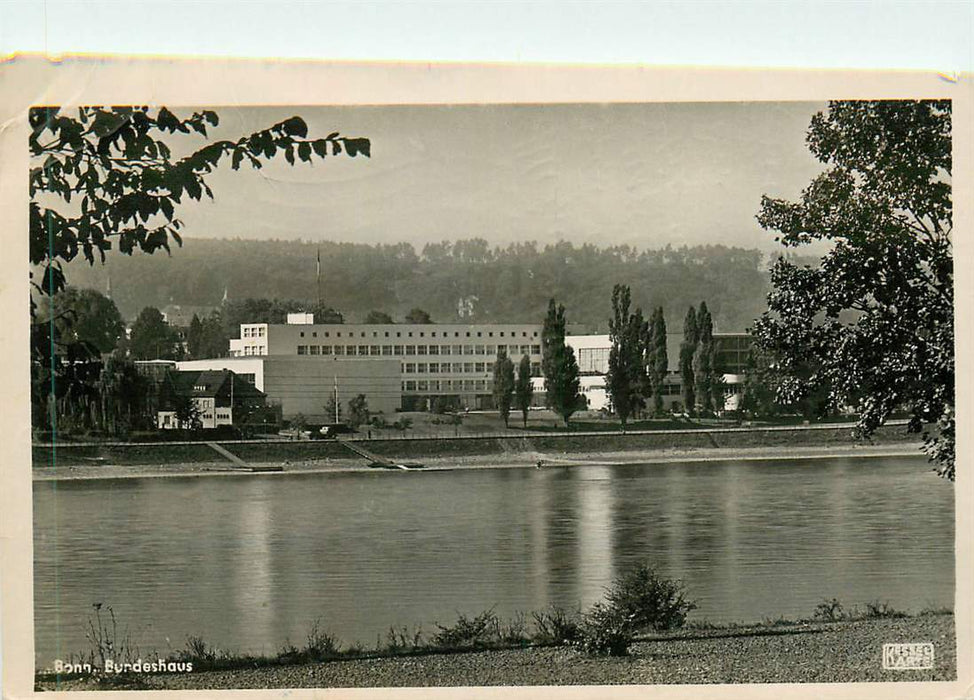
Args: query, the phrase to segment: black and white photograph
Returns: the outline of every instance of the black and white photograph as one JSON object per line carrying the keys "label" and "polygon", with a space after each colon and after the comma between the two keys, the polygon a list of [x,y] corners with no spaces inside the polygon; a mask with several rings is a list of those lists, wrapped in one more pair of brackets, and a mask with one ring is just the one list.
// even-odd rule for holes
{"label": "black and white photograph", "polygon": [[948,97],[825,96],[811,99],[477,101],[355,104],[186,102],[33,104],[26,110],[29,262],[20,281],[28,326],[34,691],[116,691],[503,687],[812,684],[916,684],[940,698],[958,677],[956,484],[967,475],[955,448],[954,101]]}

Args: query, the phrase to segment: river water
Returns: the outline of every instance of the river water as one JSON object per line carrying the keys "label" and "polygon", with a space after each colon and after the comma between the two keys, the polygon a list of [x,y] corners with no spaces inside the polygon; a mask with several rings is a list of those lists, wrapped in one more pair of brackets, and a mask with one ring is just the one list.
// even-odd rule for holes
{"label": "river water", "polygon": [[276,653],[286,638],[300,646],[313,620],[345,641],[371,644],[392,625],[434,627],[492,606],[501,617],[554,604],[570,607],[592,604],[615,575],[641,560],[655,565],[664,575],[682,579],[698,607],[690,619],[755,622],[767,617],[807,617],[824,598],[838,597],[846,606],[877,600],[908,610],[954,605],[953,486],[935,476],[922,457],[891,457],[473,470],[125,479],[35,483],[35,655],[39,666],[88,648],[84,630],[95,603],[113,607],[122,631],[145,653],[183,648],[189,634],[237,652]]}

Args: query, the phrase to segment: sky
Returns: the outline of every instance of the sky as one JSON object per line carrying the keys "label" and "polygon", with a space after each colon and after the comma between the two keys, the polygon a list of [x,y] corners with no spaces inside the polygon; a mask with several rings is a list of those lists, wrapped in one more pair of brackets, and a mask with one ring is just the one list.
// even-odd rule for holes
{"label": "sky", "polygon": [[[626,244],[642,249],[684,245],[718,244],[773,249],[773,234],[761,229],[755,219],[762,194],[795,199],[822,167],[806,149],[805,134],[811,117],[824,103],[646,103],[610,104],[242,108],[215,108],[222,118],[213,138],[236,138],[296,114],[306,118],[312,138],[334,132],[371,139],[371,158],[341,156],[291,167],[281,157],[259,171],[221,167],[209,177],[216,199],[182,207],[187,237],[215,238],[328,240],[379,243],[410,241],[419,249],[424,243],[478,237],[498,246],[518,241]],[[201,139],[180,146],[199,147]]]}
{"label": "sky", "polygon": [[720,2],[589,0],[507,0],[498,3],[457,0],[209,0],[200,3],[177,0],[6,0],[0,3],[0,52],[32,51],[56,54],[75,52],[155,55],[304,57],[361,60],[476,61],[618,63],[685,66],[694,65],[861,68],[905,68],[938,71],[971,70],[974,53],[974,4],[963,0],[787,0],[739,0]]}

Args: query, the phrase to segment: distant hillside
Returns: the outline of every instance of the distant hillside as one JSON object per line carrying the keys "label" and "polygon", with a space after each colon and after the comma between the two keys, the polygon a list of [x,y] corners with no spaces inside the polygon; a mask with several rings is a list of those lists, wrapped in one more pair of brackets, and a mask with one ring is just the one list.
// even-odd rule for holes
{"label": "distant hillside", "polygon": [[640,251],[627,246],[602,248],[565,242],[541,247],[532,241],[494,249],[481,239],[426,245],[419,253],[408,243],[382,245],[324,242],[194,239],[166,254],[124,256],[112,250],[105,265],[90,266],[78,259],[65,267],[69,284],[105,290],[110,276],[112,296],[124,317],[131,321],[145,305],[219,305],[225,290],[230,300],[251,297],[305,299],[312,304],[316,298],[316,255],[320,249],[322,302],[342,312],[347,322],[361,321],[370,310],[384,311],[398,321],[414,306],[428,311],[435,322],[476,321],[539,322],[543,317],[549,297],[565,304],[569,320],[606,332],[612,286],[617,282],[631,285],[634,303],[645,309],[662,304],[671,332],[680,332],[687,307],[706,299],[719,331],[743,330],[764,310],[768,283],[766,265],[759,251],[717,245]]}

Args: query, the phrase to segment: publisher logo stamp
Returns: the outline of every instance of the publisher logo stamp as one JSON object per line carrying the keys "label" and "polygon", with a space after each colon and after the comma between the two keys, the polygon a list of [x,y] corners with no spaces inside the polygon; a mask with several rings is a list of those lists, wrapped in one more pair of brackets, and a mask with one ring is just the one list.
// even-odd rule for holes
{"label": "publisher logo stamp", "polygon": [[934,645],[930,643],[895,643],[883,645],[883,668],[887,670],[903,670],[932,669],[934,665]]}

